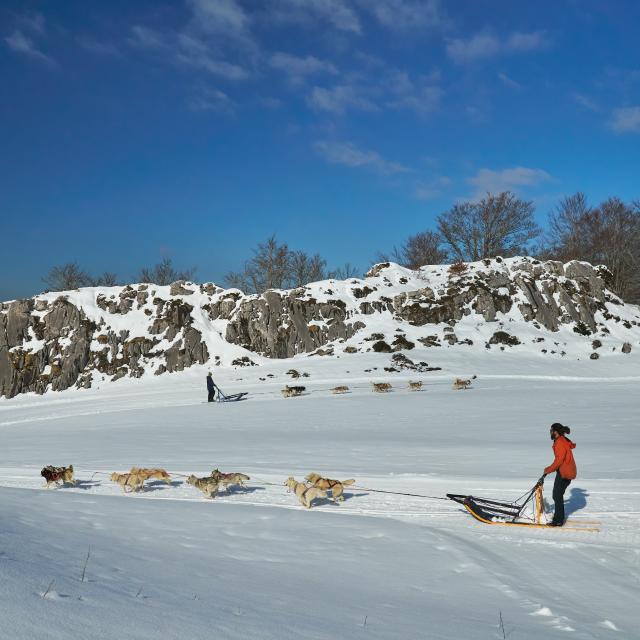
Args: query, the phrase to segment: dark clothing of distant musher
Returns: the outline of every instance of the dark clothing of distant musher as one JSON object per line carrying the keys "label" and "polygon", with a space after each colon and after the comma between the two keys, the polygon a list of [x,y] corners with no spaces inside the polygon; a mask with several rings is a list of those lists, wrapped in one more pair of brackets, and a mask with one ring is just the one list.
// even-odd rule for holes
{"label": "dark clothing of distant musher", "polygon": [[208,402],[213,402],[215,398],[215,388],[216,388],[211,375],[210,373],[207,377]]}

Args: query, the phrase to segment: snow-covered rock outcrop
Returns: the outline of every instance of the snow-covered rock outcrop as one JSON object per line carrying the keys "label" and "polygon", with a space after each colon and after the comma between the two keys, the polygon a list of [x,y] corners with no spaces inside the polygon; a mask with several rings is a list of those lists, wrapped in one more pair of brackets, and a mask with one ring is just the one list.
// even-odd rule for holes
{"label": "snow-covered rock outcrop", "polygon": [[363,279],[327,280],[296,289],[248,296],[236,289],[224,290],[213,284],[174,283],[165,287],[148,284],[92,288],[45,294],[0,305],[0,396],[90,386],[94,375],[118,378],[179,371],[194,364],[235,365],[259,364],[262,358],[287,358],[302,354],[328,356],[368,351],[393,352],[436,347],[533,350],[546,356],[599,358],[601,354],[625,354],[640,344],[640,307],[625,304],[607,289],[608,270],[581,262],[542,262],[529,258],[492,259],[459,266],[427,266],[415,272],[391,263],[376,264]]}

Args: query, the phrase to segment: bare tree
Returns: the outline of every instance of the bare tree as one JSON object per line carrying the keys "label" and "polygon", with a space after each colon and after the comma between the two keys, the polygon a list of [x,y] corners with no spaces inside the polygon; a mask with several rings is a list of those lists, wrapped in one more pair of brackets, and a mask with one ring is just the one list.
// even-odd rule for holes
{"label": "bare tree", "polygon": [[412,269],[419,269],[421,266],[433,264],[441,264],[447,261],[448,255],[447,251],[442,249],[443,239],[440,234],[430,231],[423,231],[409,237],[400,248],[395,246],[391,254],[378,253],[377,260],[381,262],[393,261],[405,267]]}
{"label": "bare tree", "polygon": [[346,262],[342,265],[328,272],[327,277],[330,278],[340,280],[345,280],[356,277],[360,277],[361,273],[359,269],[355,266],[348,262]]}
{"label": "bare tree", "polygon": [[585,194],[577,191],[574,195],[563,198],[559,204],[549,216],[547,236],[547,252],[551,253],[555,259],[566,260],[574,259],[576,255],[586,254],[588,252],[587,245],[587,235],[584,231],[585,221],[590,214],[592,210],[587,201]]}
{"label": "bare tree", "polygon": [[105,271],[104,273],[96,278],[92,278],[92,286],[114,286],[118,284],[117,274],[112,272]]}
{"label": "bare tree", "polygon": [[293,251],[290,256],[291,264],[291,286],[296,287],[304,285],[310,282],[315,282],[325,279],[326,275],[325,269],[326,265],[326,261],[317,253],[312,256],[303,251]]}
{"label": "bare tree", "polygon": [[263,243],[259,243],[257,248],[253,249],[254,256],[245,262],[242,272],[231,272],[226,276],[226,280],[229,285],[250,293],[262,293],[268,289],[285,288],[290,282],[292,266],[292,253],[286,243],[279,245],[275,233]]}
{"label": "bare tree", "polygon": [[584,194],[578,193],[563,199],[549,218],[548,248],[544,256],[564,261],[575,259],[587,261],[595,265],[604,263],[614,276],[609,286],[623,299],[632,302],[640,302],[640,203],[636,202],[629,205],[614,197],[606,200],[596,207],[589,207]]}
{"label": "bare tree", "polygon": [[262,293],[268,289],[281,288],[292,288],[328,278],[346,279],[358,275],[358,270],[348,263],[337,269],[327,272],[326,267],[326,260],[317,253],[312,255],[300,250],[291,250],[287,243],[279,243],[274,234],[264,242],[259,244],[253,251],[254,256],[245,262],[241,271],[231,272],[226,275],[226,283],[230,286],[238,288],[248,293]]}
{"label": "bare tree", "polygon": [[170,284],[178,280],[192,280],[197,269],[193,267],[183,270],[178,270],[174,268],[171,258],[165,257],[158,263],[152,267],[143,267],[134,278],[137,282],[151,283],[162,286]]}
{"label": "bare tree", "polygon": [[513,193],[506,191],[496,196],[489,193],[480,202],[465,202],[456,204],[448,211],[441,214],[438,218],[438,229],[444,240],[449,246],[455,258],[465,261],[473,261],[488,257],[494,257],[498,255],[508,256],[527,251],[527,247],[541,232],[534,220],[534,208],[532,203],[518,199]]}
{"label": "bare tree", "polygon": [[47,285],[48,290],[55,291],[60,291],[69,290],[92,285],[93,281],[90,275],[79,266],[77,262],[70,262],[62,265],[52,267],[48,274],[42,278],[43,282]]}

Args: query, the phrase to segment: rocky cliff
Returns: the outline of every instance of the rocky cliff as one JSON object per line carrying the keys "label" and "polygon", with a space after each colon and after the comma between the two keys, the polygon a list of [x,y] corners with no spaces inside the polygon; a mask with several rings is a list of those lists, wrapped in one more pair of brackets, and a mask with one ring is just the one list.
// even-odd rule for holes
{"label": "rocky cliff", "polygon": [[608,270],[580,262],[541,262],[528,258],[495,259],[460,265],[429,266],[415,272],[389,263],[374,266],[363,279],[329,280],[286,291],[273,290],[259,296],[247,296],[238,290],[181,282],[165,287],[148,284],[93,288],[37,296],[0,304],[0,394],[9,397],[22,393],[90,386],[95,376],[113,379],[179,371],[194,364],[241,366],[259,364],[263,358],[287,358],[300,354],[328,356],[366,351],[392,352],[431,348],[533,349],[545,356],[599,358],[601,354],[624,354],[640,345],[640,308],[625,304],[607,289]]}

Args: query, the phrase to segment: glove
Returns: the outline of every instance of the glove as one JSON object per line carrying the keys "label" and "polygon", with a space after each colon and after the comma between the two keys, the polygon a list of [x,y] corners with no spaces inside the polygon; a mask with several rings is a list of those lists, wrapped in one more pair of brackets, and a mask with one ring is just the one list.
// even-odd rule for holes
{"label": "glove", "polygon": [[543,474],[539,479],[536,484],[538,486],[542,486],[544,483],[544,479],[545,481],[546,474]]}

